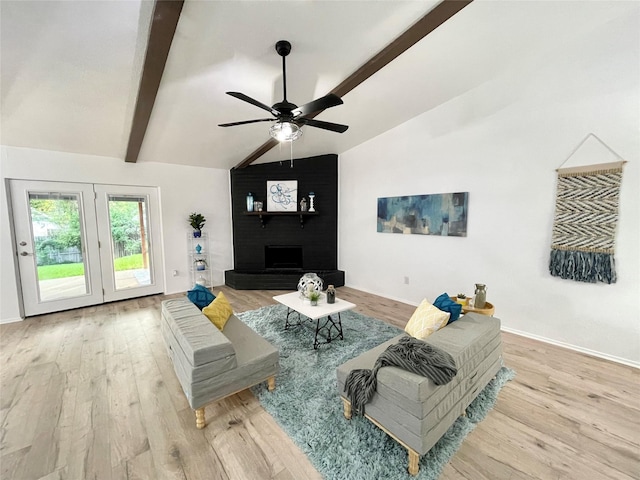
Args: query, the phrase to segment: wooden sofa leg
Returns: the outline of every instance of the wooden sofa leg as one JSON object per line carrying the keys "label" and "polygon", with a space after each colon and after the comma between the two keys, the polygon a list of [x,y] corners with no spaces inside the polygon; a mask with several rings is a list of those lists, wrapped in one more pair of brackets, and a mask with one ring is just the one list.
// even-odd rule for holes
{"label": "wooden sofa leg", "polygon": [[343,409],[344,417],[349,420],[353,417],[352,416],[351,403],[347,400],[345,398],[341,398],[343,402]]}
{"label": "wooden sofa leg", "polygon": [[409,466],[408,469],[409,474],[413,476],[417,475],[419,470],[419,454],[415,451],[411,449],[408,449]]}
{"label": "wooden sofa leg", "polygon": [[202,429],[206,426],[205,417],[205,409],[206,408],[202,407],[195,410],[196,418],[196,425],[197,429]]}
{"label": "wooden sofa leg", "polygon": [[272,376],[267,379],[268,385],[268,390],[271,391],[275,390],[275,376]]}

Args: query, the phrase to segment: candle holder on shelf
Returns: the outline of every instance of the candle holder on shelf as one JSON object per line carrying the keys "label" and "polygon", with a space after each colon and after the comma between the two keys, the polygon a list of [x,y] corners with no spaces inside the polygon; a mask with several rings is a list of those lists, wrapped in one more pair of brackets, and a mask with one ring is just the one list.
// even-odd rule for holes
{"label": "candle holder on shelf", "polygon": [[315,212],[314,204],[315,194],[314,192],[309,192],[309,199],[310,203],[309,212]]}

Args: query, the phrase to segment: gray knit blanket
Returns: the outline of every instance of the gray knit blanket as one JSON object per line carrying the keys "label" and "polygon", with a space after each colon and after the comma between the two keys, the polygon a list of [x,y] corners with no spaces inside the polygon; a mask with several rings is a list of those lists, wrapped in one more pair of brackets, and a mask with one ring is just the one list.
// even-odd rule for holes
{"label": "gray knit blanket", "polygon": [[437,385],[442,385],[451,381],[458,372],[454,361],[450,354],[413,337],[408,336],[400,338],[399,343],[390,345],[378,358],[375,363],[373,369],[355,369],[350,372],[345,383],[345,390],[352,406],[352,412],[357,415],[365,414],[365,404],[369,402],[377,387],[377,373],[380,368],[387,366],[394,366],[431,379]]}

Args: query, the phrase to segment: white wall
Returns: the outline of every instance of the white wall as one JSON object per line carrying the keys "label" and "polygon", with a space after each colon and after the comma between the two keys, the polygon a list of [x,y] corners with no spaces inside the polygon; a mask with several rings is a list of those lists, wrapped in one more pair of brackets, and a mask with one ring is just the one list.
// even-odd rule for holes
{"label": "white wall", "polygon": [[[191,287],[187,254],[187,234],[192,231],[186,220],[190,212],[199,211],[208,219],[204,229],[209,233],[210,245],[212,253],[213,285],[223,285],[223,271],[232,268],[232,241],[230,207],[230,190],[229,171],[225,170],[154,163],[129,164],[120,159],[2,146],[0,152],[0,252],[0,322],[14,321],[19,317],[18,291],[14,274],[14,254],[12,250],[5,182],[6,178],[126,185],[157,186],[160,194],[165,277],[163,281],[166,293],[185,291]],[[179,276],[172,277],[172,270],[178,270]]]}
{"label": "white wall", "polygon": [[[640,47],[637,34],[640,24],[637,14],[611,21],[586,35],[567,37],[552,51],[530,56],[531,61],[520,61],[498,77],[340,156],[340,185],[339,264],[346,272],[348,286],[416,304],[441,294],[473,293],[474,282],[488,284],[487,300],[493,303],[504,328],[640,366],[640,216],[639,203],[640,177],[639,161]],[[628,161],[624,170],[616,250],[618,281],[615,285],[585,284],[551,277],[547,270],[554,210],[556,170],[585,136],[592,131]],[[376,201],[378,197],[454,192],[469,191],[468,237],[462,238],[376,233]],[[613,161],[616,157],[590,139],[565,166]],[[460,75],[466,74],[461,64]]]}

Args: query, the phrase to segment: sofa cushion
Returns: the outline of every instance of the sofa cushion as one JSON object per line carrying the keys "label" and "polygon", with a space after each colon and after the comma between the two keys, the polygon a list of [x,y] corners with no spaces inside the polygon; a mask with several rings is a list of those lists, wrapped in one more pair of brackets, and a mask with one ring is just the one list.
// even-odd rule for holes
{"label": "sofa cushion", "polygon": [[245,324],[233,314],[227,322],[224,333],[233,344],[236,351],[236,357],[237,364],[234,368],[202,380],[183,386],[184,391],[191,406],[195,408],[261,382],[266,378],[279,372],[279,353],[276,348]]}
{"label": "sofa cushion", "polygon": [[[175,299],[162,302],[162,316],[183,355],[184,359],[192,368],[231,356],[235,357],[235,350],[232,342],[207,319],[194,304],[185,299]],[[226,361],[229,368],[235,367],[235,360],[231,362]]]}
{"label": "sofa cushion", "polygon": [[[482,358],[495,349],[499,343],[500,329],[500,321],[496,318],[473,313],[469,313],[457,321],[441,329],[429,337],[426,342],[447,352],[452,356],[459,371],[464,372],[467,364],[474,366]],[[412,402],[424,402],[432,396],[438,390],[445,391],[442,387],[436,385],[429,379],[395,367],[384,367],[379,370],[377,377],[378,391],[386,388],[397,392]],[[339,366],[337,370],[339,388],[344,385],[347,376],[352,369],[372,368],[379,355],[390,345],[398,342],[400,335],[369,350]],[[454,386],[456,382],[456,378],[447,385]]]}
{"label": "sofa cushion", "polygon": [[450,313],[441,311],[424,299],[415,311],[406,326],[405,331],[410,335],[416,338],[424,340],[434,332],[438,330],[447,323],[450,317]]}
{"label": "sofa cushion", "polygon": [[212,302],[216,297],[209,289],[202,285],[196,284],[193,289],[188,291],[187,294],[188,299],[201,310]]}
{"label": "sofa cushion", "polygon": [[458,303],[453,301],[447,293],[444,293],[437,297],[433,303],[434,306],[443,311],[451,313],[448,323],[451,323],[457,320],[460,316],[462,309],[462,305]]}
{"label": "sofa cushion", "polygon": [[222,332],[229,318],[233,313],[232,308],[225,296],[223,292],[220,292],[218,296],[208,305],[201,312]]}

